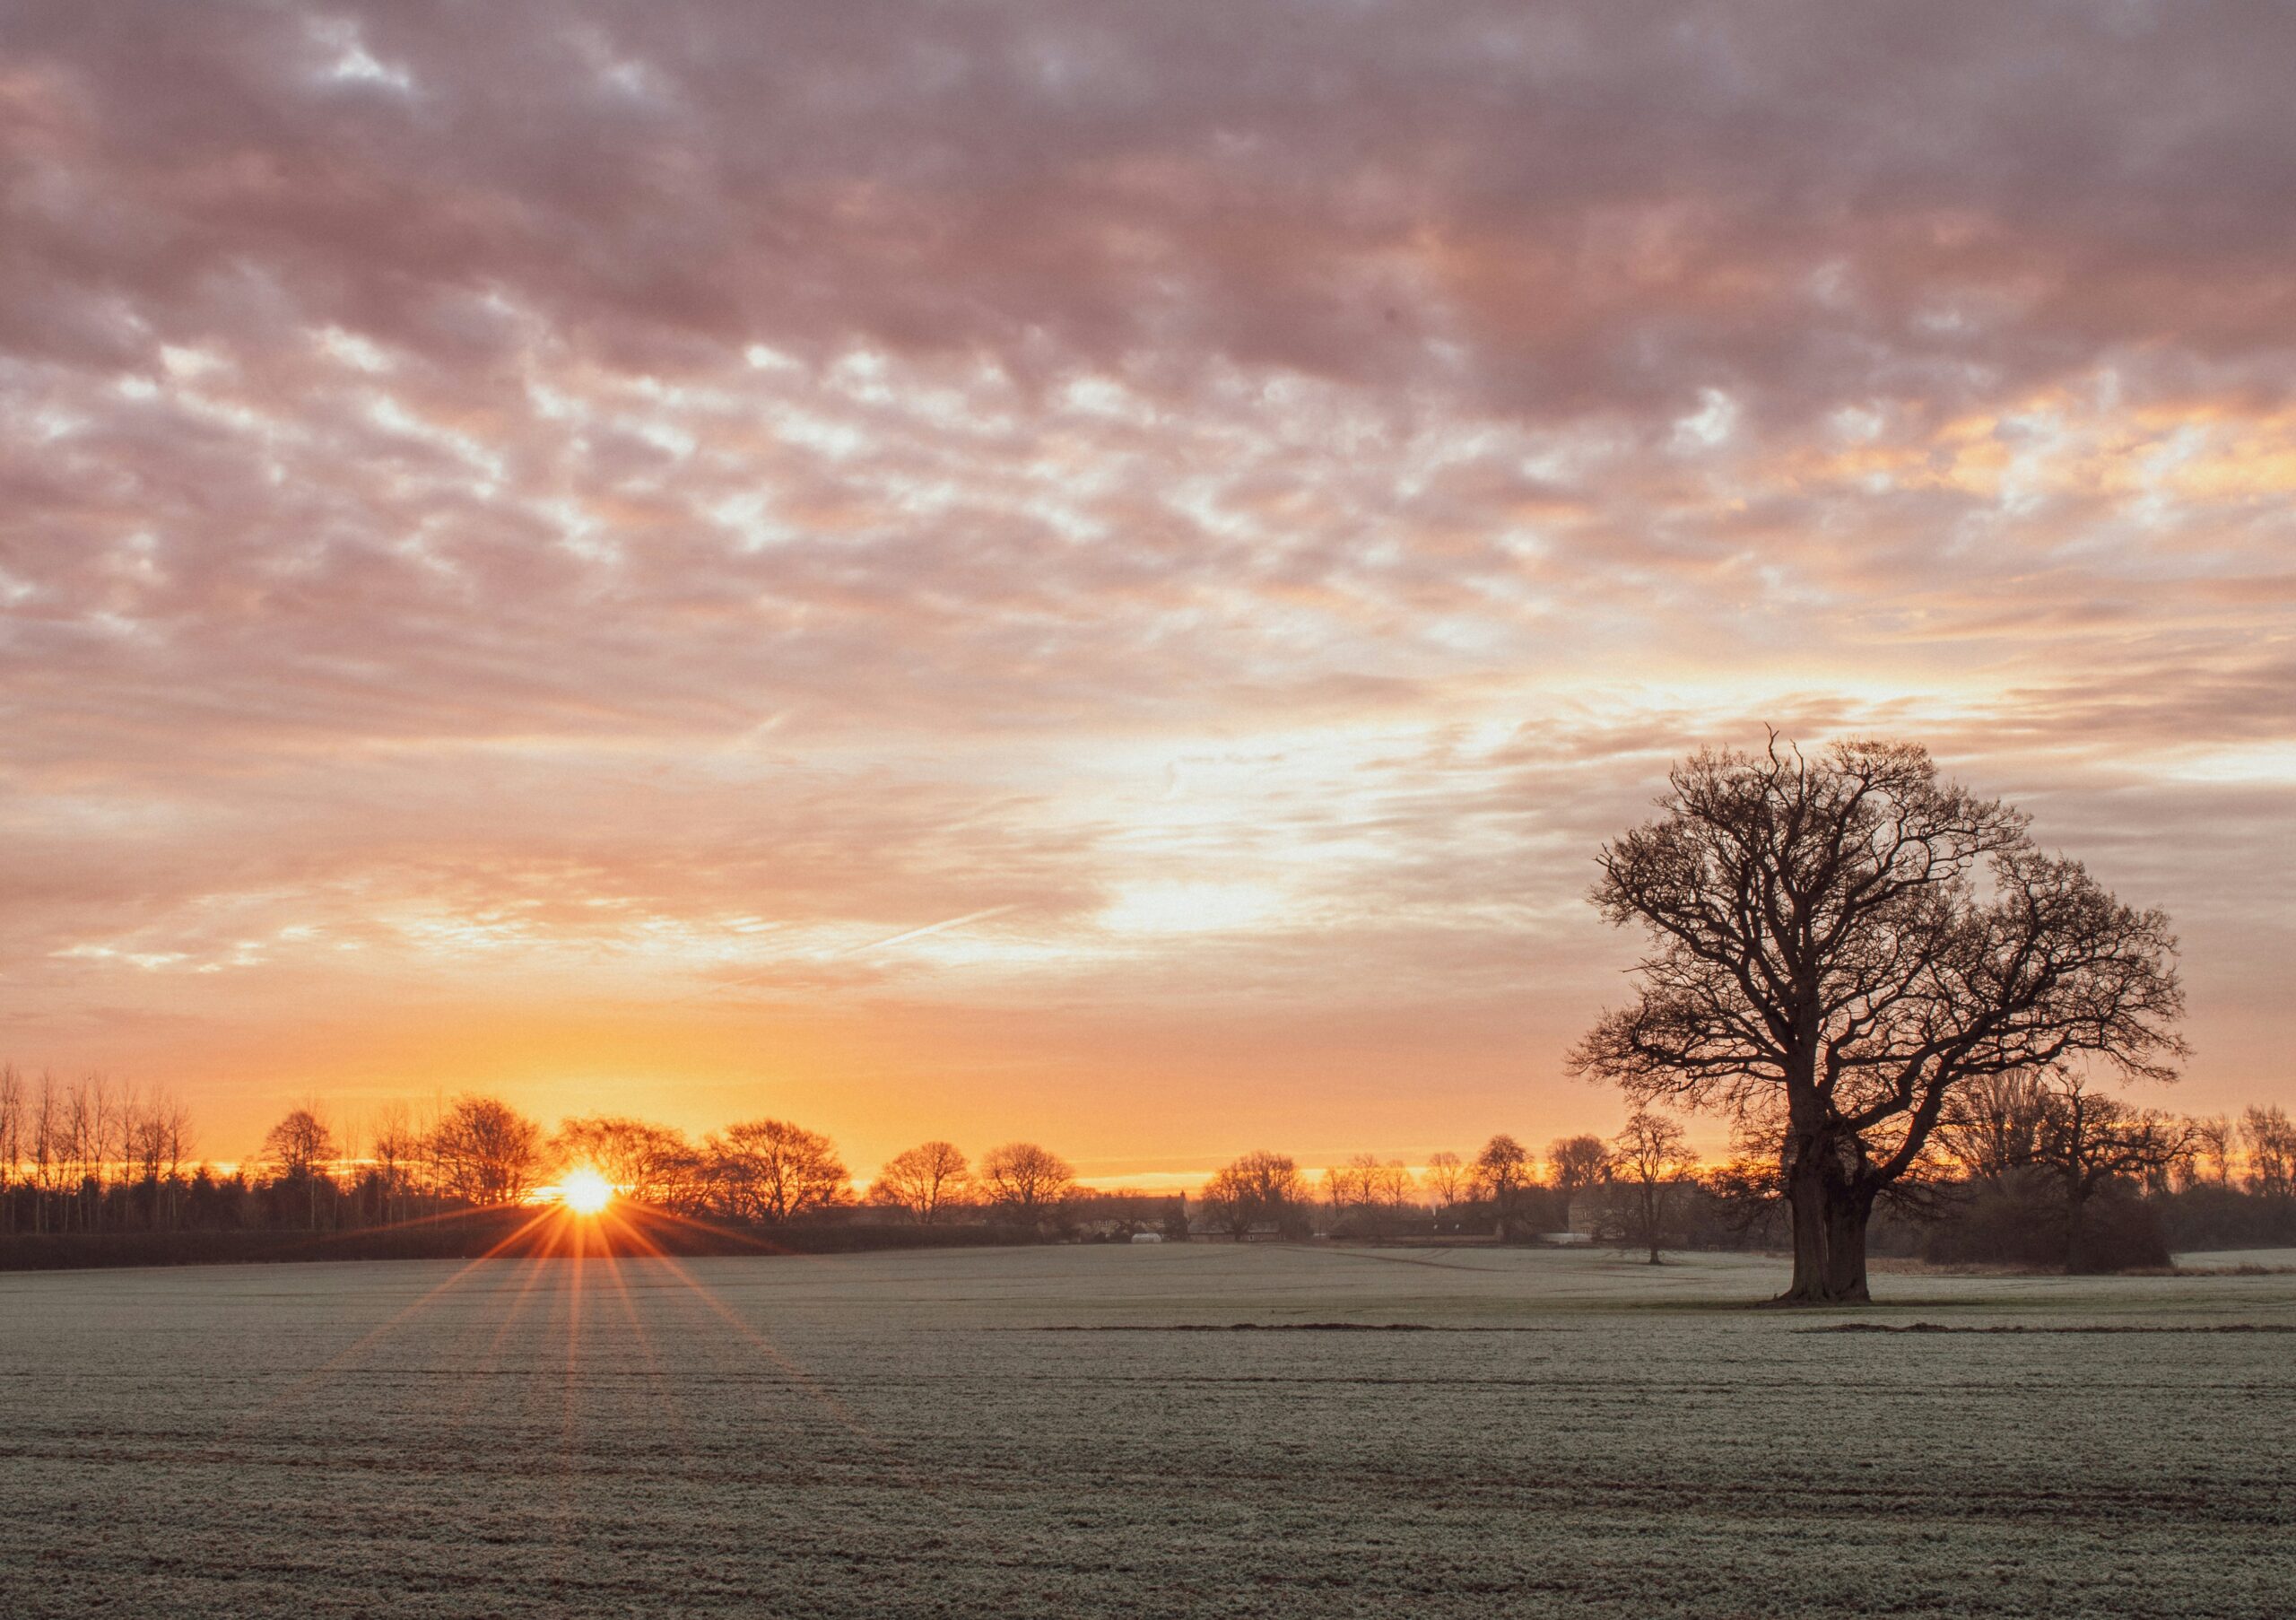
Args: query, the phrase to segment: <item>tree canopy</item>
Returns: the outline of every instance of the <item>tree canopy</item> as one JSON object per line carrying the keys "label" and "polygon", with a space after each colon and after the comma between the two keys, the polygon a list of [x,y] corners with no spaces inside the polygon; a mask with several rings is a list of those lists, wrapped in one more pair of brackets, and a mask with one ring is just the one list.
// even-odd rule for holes
{"label": "tree canopy", "polygon": [[1288,1236],[1304,1235],[1307,1226],[1308,1183],[1292,1157],[1257,1149],[1242,1155],[1214,1173],[1199,1194],[1199,1203],[1211,1221],[1239,1240],[1264,1225]]}
{"label": "tree canopy", "polygon": [[1074,1171],[1069,1163],[1044,1147],[1032,1143],[1020,1142],[996,1146],[984,1154],[978,1168],[978,1186],[991,1204],[1012,1219],[1035,1221],[1048,1215],[1074,1192]]}
{"label": "tree canopy", "polygon": [[429,1150],[440,1185],[451,1194],[482,1205],[513,1204],[529,1193],[539,1179],[544,1162],[543,1132],[537,1124],[497,1099],[467,1096],[452,1104],[431,1132]]}
{"label": "tree canopy", "polygon": [[953,1144],[936,1139],[902,1152],[885,1163],[868,1193],[871,1202],[902,1208],[920,1225],[928,1224],[947,1207],[968,1202],[970,1178],[968,1159]]}
{"label": "tree canopy", "polygon": [[828,1137],[783,1120],[768,1119],[734,1124],[708,1140],[709,1155],[718,1198],[729,1213],[750,1219],[782,1221],[848,1201],[847,1170]]}

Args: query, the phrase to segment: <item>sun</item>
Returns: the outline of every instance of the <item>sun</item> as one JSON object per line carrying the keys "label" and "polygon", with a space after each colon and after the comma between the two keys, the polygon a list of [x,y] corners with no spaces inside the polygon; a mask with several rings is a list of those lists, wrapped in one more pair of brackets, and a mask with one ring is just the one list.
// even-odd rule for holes
{"label": "sun", "polygon": [[614,1197],[614,1189],[596,1170],[585,1166],[571,1171],[563,1177],[559,1186],[561,1203],[576,1213],[587,1215],[600,1213]]}

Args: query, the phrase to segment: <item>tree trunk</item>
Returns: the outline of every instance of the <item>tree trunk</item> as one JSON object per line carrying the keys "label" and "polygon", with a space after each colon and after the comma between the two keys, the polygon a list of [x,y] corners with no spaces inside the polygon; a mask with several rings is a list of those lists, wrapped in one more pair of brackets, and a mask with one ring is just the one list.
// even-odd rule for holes
{"label": "tree trunk", "polygon": [[2066,1271],[2068,1276],[2079,1275],[2083,1271],[2083,1229],[2088,1190],[2076,1181],[2068,1187],[2066,1227]]}
{"label": "tree trunk", "polygon": [[1781,1303],[1831,1303],[1828,1297],[1828,1255],[1827,1190],[1817,1166],[1806,1153],[1797,1162],[1787,1166],[1786,1193],[1791,1217],[1794,1254],[1794,1275],[1787,1292],[1779,1297]]}
{"label": "tree trunk", "polygon": [[1845,1189],[1838,1192],[1829,1214],[1828,1264],[1830,1297],[1840,1302],[1870,1302],[1867,1277],[1867,1232],[1873,1203],[1872,1194]]}
{"label": "tree trunk", "polygon": [[1866,1236],[1874,1194],[1845,1185],[1822,1147],[1809,1146],[1787,1166],[1787,1198],[1792,1219],[1795,1265],[1792,1283],[1776,1302],[1799,1304],[1868,1303]]}

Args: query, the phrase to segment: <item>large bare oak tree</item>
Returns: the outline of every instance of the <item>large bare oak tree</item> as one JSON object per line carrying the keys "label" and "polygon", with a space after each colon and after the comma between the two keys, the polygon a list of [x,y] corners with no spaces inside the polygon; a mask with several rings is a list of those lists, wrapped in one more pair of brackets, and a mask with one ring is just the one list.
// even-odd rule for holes
{"label": "large bare oak tree", "polygon": [[1866,1300],[1866,1228],[1877,1198],[1913,1171],[1952,1097],[1980,1077],[2086,1059],[2138,1077],[2172,1078],[2182,1001],[2166,917],[2122,905],[2076,862],[2039,849],[2022,814],[1943,781],[1922,748],[1892,742],[1844,742],[1813,758],[1774,736],[1762,753],[1703,752],[1674,770],[1658,816],[1603,848],[1593,900],[1609,922],[1648,931],[1635,1001],[1604,1016],[1570,1056],[1575,1071],[1619,1084],[1634,1102],[1722,1110],[1776,1138],[1794,1238],[1794,1276],[1784,1300],[1814,1303]]}

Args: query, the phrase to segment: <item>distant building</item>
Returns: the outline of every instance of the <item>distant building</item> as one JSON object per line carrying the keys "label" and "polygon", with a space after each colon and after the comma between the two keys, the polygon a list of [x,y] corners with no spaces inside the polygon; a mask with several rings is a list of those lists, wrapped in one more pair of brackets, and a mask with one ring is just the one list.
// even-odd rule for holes
{"label": "distant building", "polygon": [[1286,1229],[1284,1225],[1274,1221],[1257,1221],[1239,1235],[1221,1220],[1208,1216],[1196,1218],[1187,1224],[1189,1235],[1212,1239],[1224,1239],[1247,1242],[1274,1241],[1292,1241],[1305,1234]]}
{"label": "distant building", "polygon": [[1620,1190],[1613,1184],[1607,1182],[1579,1190],[1571,1200],[1569,1236],[1581,1242],[1594,1242],[1605,1228]]}
{"label": "distant building", "polygon": [[1161,1233],[1153,1232],[1135,1232],[1130,1238],[1130,1242],[1135,1245],[1146,1244],[1161,1244],[1165,1240]]}
{"label": "distant building", "polygon": [[1069,1199],[1063,1211],[1068,1232],[1077,1238],[1106,1241],[1127,1241],[1143,1233],[1178,1238],[1185,1236],[1188,1226],[1185,1195],[1087,1190]]}

